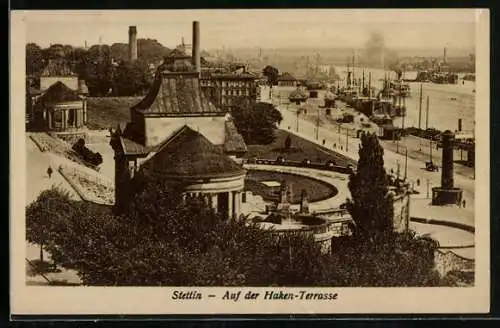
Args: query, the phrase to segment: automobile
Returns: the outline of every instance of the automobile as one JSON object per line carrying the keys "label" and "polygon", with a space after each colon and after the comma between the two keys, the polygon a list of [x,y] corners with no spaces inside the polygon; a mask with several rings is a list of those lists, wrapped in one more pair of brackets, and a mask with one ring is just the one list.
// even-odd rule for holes
{"label": "automobile", "polygon": [[280,156],[279,156],[276,161],[277,164],[284,164],[286,161],[284,157]]}
{"label": "automobile", "polygon": [[431,161],[430,162],[426,162],[426,170],[429,171],[434,172],[438,172],[439,170],[438,166],[436,165]]}
{"label": "automobile", "polygon": [[311,163],[312,162],[308,159],[304,159],[302,162],[303,165],[310,165]]}
{"label": "automobile", "polygon": [[346,166],[348,167],[347,168],[350,173],[354,173],[354,166],[350,164]]}
{"label": "automobile", "polygon": [[328,167],[332,167],[336,165],[336,162],[333,160],[329,160],[326,162],[326,166]]}

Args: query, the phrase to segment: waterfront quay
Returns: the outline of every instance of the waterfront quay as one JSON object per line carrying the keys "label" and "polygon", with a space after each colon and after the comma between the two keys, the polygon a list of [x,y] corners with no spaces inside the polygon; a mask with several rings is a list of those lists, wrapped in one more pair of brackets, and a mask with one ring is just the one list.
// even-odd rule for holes
{"label": "waterfront quay", "polygon": [[[308,140],[315,142],[329,150],[337,152],[357,161],[360,139],[352,136],[343,129],[338,129],[338,124],[316,118],[324,118],[324,108],[307,115],[297,115],[297,109],[302,105],[288,104],[276,99],[273,102],[284,116],[279,128],[288,131]],[[430,151],[429,146],[425,147],[426,140],[412,136],[401,139],[397,144],[391,140],[380,142],[384,149],[384,158],[387,171],[399,172],[400,177],[405,177],[421,195],[430,198],[429,192],[433,188],[441,185],[441,172],[426,171],[425,163],[429,161]],[[461,164],[455,163],[455,185],[462,189],[464,198],[467,204],[467,209],[473,211],[475,190],[474,177],[474,169]],[[432,150],[433,162],[441,167],[441,149],[437,150],[435,144]],[[458,149],[455,154],[455,160],[460,160]],[[420,141],[422,141],[422,150],[420,151]],[[318,99],[323,98],[320,92]],[[315,98],[312,102],[319,102]],[[472,215],[470,221],[474,220]]]}

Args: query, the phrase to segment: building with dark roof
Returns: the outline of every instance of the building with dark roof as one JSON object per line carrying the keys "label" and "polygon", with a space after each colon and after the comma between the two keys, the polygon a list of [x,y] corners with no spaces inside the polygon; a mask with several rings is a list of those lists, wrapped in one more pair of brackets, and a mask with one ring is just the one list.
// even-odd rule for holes
{"label": "building with dark roof", "polygon": [[[246,151],[246,146],[241,135],[237,131],[230,115],[210,101],[202,90],[200,83],[200,74],[196,69],[198,61],[194,60],[177,49],[164,58],[164,62],[158,69],[152,86],[148,94],[139,102],[130,108],[130,122],[121,125],[112,133],[111,144],[115,153],[115,205],[118,212],[125,209],[130,197],[130,185],[137,176],[146,176],[180,183],[185,187],[181,192],[188,197],[194,196],[201,197],[217,211],[229,217],[240,215],[241,194],[244,186],[245,171],[237,161]],[[196,49],[197,43],[193,42],[193,54],[200,54]]]}
{"label": "building with dark roof", "polygon": [[77,75],[72,71],[68,61],[64,57],[64,53],[61,51],[53,56],[44,68],[39,78],[40,82],[40,87],[35,89],[32,85],[26,89],[26,122],[28,126],[56,131],[64,131],[71,130],[83,127],[86,123],[87,119],[86,103],[85,96],[88,95],[88,89],[84,80],[79,80]]}
{"label": "building with dark roof", "polygon": [[297,86],[298,82],[298,81],[294,76],[287,72],[285,72],[279,76],[277,80],[278,82],[278,86],[285,87],[293,87]]}
{"label": "building with dark roof", "polygon": [[85,96],[69,88],[65,83],[58,81],[52,85],[44,92],[32,98],[28,97],[31,101],[28,105],[28,112],[31,112],[34,126],[40,129],[52,131],[69,131],[81,128],[87,123],[87,104]]}
{"label": "building with dark roof", "polygon": [[77,91],[79,86],[78,76],[72,71],[68,62],[65,58],[51,58],[48,62],[44,68],[40,77],[40,92],[44,93],[43,92],[49,88],[49,87],[57,82],[61,82],[71,89]]}
{"label": "building with dark roof", "polygon": [[258,77],[255,75],[247,71],[245,67],[229,72],[219,72],[211,70],[202,70],[202,73],[200,82],[203,90],[209,99],[217,106],[228,110],[235,105],[251,105],[257,102],[257,86]]}

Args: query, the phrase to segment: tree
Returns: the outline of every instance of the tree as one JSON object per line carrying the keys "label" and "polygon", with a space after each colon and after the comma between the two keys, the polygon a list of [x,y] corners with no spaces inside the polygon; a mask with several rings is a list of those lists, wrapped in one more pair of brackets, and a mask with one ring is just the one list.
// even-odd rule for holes
{"label": "tree", "polygon": [[431,286],[439,283],[433,268],[433,255],[436,245],[431,239],[417,238],[411,234],[396,234],[396,243],[361,243],[347,237],[335,246],[333,255],[323,255],[313,237],[302,235],[281,235],[265,230],[244,220],[224,220],[200,199],[196,198],[183,200],[179,192],[182,184],[172,184],[156,176],[146,176],[139,174],[131,189],[134,196],[126,213],[120,216],[114,215],[109,207],[78,201],[72,201],[59,190],[55,189],[43,192],[38,199],[27,207],[27,239],[36,242],[42,242],[55,264],[68,269],[75,269],[85,285],[102,286],[343,286]]}
{"label": "tree", "polygon": [[361,138],[361,145],[359,151],[359,159],[356,172],[351,174],[348,186],[353,199],[347,203],[347,207],[355,222],[357,235],[363,239],[373,240],[376,237],[388,235],[393,229],[393,201],[389,193],[389,182],[387,174],[384,168],[383,149],[379,144],[377,136],[373,133],[364,133]]}
{"label": "tree", "polygon": [[252,106],[238,105],[234,106],[231,111],[236,126],[242,135],[247,144],[268,144],[273,142],[275,138],[274,132],[279,124],[283,119],[281,114],[272,104],[260,102]]}
{"label": "tree", "polygon": [[66,214],[70,212],[71,206],[72,204],[68,194],[59,189],[52,187],[52,188],[44,191],[38,196],[37,200],[29,205],[26,209],[26,238],[29,242],[41,245],[40,246],[40,261],[44,263],[43,251],[44,247],[48,247],[57,228],[58,222],[64,220]]}
{"label": "tree", "polygon": [[27,43],[26,46],[26,74],[33,76],[39,76],[44,66],[44,60],[42,51],[41,47],[34,43]]}
{"label": "tree", "polygon": [[86,81],[90,96],[104,96],[108,94],[113,85],[112,84],[114,72],[114,68],[112,64],[112,59],[109,46],[105,45],[94,45],[88,49],[85,68],[81,77]]}
{"label": "tree", "polygon": [[146,64],[140,60],[132,62],[128,61],[124,61],[117,67],[116,72],[113,77],[113,93],[118,96],[134,96],[142,94],[149,89],[152,81],[150,73]]}
{"label": "tree", "polygon": [[[141,38],[137,40],[137,52],[138,58],[148,64],[153,63],[157,63],[162,61],[164,56],[168,54],[172,50],[166,47],[165,47],[155,39],[141,39]],[[118,62],[123,61],[129,61],[129,48],[128,44],[124,43],[113,43],[110,47],[112,57]]]}
{"label": "tree", "polygon": [[277,82],[279,74],[279,70],[276,68],[272,66],[268,65],[263,70],[263,74],[267,79],[269,84],[272,85],[277,85]]}
{"label": "tree", "polygon": [[[201,200],[196,198],[183,201],[178,191],[178,186],[153,177],[140,177],[132,188],[136,194],[126,215],[119,216],[113,215],[109,208],[85,202],[69,202],[69,207],[56,206],[52,208],[58,212],[48,217],[56,219],[46,226],[47,232],[45,242],[55,264],[77,271],[84,284],[98,286],[144,286],[165,285],[182,286],[301,285],[321,284],[328,258],[322,256],[319,247],[312,238],[296,237],[277,239],[275,235],[243,220],[232,220],[228,222],[218,215]],[[40,198],[29,207],[35,209],[47,203],[57,203],[62,197],[56,193],[49,193],[50,197]],[[31,219],[27,228],[34,232]],[[39,210],[35,214],[47,214]]]}

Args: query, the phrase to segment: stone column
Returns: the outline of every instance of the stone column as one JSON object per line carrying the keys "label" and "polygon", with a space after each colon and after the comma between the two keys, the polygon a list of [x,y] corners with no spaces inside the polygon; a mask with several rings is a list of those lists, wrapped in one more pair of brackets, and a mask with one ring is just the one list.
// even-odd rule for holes
{"label": "stone column", "polygon": [[84,99],[83,102],[83,124],[84,126],[87,122],[87,99]]}
{"label": "stone column", "polygon": [[443,149],[442,154],[442,172],[441,187],[445,189],[453,189],[454,185],[453,166],[454,139],[454,135],[451,131],[447,130],[442,135],[442,145]]}
{"label": "stone column", "polygon": [[68,121],[69,113],[69,109],[65,108],[67,109],[64,109],[63,113],[64,113],[63,125],[63,129],[67,129],[68,127]]}
{"label": "stone column", "polygon": [[233,191],[234,197],[234,204],[233,208],[234,208],[233,212],[235,217],[238,217],[240,213],[240,192],[236,191],[234,193]]}
{"label": "stone column", "polygon": [[231,219],[233,214],[233,192],[228,192],[228,218]]}
{"label": "stone column", "polygon": [[212,208],[216,211],[214,212],[218,212],[218,194],[216,193],[211,195],[212,199]]}
{"label": "stone column", "polygon": [[52,116],[49,110],[44,110],[44,118],[45,124],[48,128],[50,131],[52,128]]}

